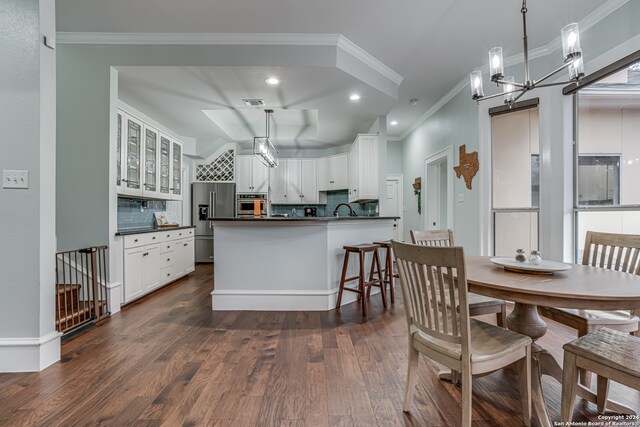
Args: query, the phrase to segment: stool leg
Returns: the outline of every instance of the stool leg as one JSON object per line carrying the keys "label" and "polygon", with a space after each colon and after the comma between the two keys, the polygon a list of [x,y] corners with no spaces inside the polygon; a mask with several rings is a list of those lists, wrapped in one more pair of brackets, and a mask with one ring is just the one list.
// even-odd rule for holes
{"label": "stool leg", "polygon": [[607,400],[608,396],[609,383],[609,379],[601,375],[597,375],[597,409],[599,413],[604,413],[606,409]]}
{"label": "stool leg", "polygon": [[[368,281],[370,284],[374,279],[375,269],[374,271],[375,266],[373,256],[372,254],[371,266]],[[367,298],[369,298],[371,293],[371,286],[368,286],[367,289]]]}
{"label": "stool leg", "polygon": [[387,308],[386,291],[386,285],[384,282],[381,272],[381,266],[379,257],[378,252],[376,249],[374,252],[374,259],[377,270],[378,277],[381,290],[382,299],[384,308]]}
{"label": "stool leg", "polygon": [[365,257],[363,252],[360,252],[359,255],[360,266],[359,267],[359,289],[361,297],[362,305],[362,314],[365,318],[367,315],[367,301],[365,293],[365,282],[366,278],[364,270],[364,261]]}
{"label": "stool leg", "polygon": [[341,301],[343,293],[346,276],[347,272],[348,262],[350,254],[350,252],[346,251],[345,252],[343,266],[341,278],[339,288],[337,300],[336,309],[339,309],[341,306]]}
{"label": "stool leg", "polygon": [[390,292],[390,300],[393,305],[395,301],[394,292],[394,275],[393,268],[392,253],[392,249],[389,247],[386,254],[386,264],[387,264],[385,274],[388,280]]}

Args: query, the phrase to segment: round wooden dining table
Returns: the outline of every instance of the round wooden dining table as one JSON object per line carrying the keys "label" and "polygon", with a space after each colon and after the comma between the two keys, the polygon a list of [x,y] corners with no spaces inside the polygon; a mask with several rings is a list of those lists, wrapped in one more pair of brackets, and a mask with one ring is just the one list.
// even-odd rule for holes
{"label": "round wooden dining table", "polygon": [[[601,268],[579,265],[572,265],[571,269],[553,274],[530,274],[506,271],[490,261],[491,257],[465,256],[467,280],[469,291],[478,294],[514,302],[515,306],[513,310],[507,317],[507,327],[511,330],[531,337],[534,342],[532,349],[532,398],[534,425],[549,427],[553,425],[549,418],[541,385],[541,375],[550,375],[561,383],[562,379],[562,369],[559,363],[550,353],[535,342],[546,333],[547,325],[538,313],[537,306],[582,309],[618,310],[623,309],[640,309],[640,276]],[[592,402],[596,402],[596,396],[591,390],[579,385],[578,395]],[[620,413],[634,413],[633,411],[615,402],[608,401],[607,408]]]}

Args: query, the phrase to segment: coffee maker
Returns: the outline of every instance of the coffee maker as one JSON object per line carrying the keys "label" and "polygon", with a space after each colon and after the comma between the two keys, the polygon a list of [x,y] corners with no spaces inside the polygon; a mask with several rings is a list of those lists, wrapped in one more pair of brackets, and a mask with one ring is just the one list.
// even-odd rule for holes
{"label": "coffee maker", "polygon": [[304,210],[304,216],[307,217],[316,217],[317,215],[317,209],[314,207],[305,207]]}

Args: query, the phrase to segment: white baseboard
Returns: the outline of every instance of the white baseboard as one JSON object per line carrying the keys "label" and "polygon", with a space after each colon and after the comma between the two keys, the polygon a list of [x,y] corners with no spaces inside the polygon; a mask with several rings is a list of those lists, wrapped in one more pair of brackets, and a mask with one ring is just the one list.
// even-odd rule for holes
{"label": "white baseboard", "polygon": [[[211,293],[212,297],[212,310],[217,311],[237,310],[246,311],[327,311],[335,309],[338,288],[327,291],[272,290],[215,290]],[[341,305],[352,303],[357,300],[357,294],[344,291]],[[374,289],[371,294],[376,294],[381,291]]]}
{"label": "white baseboard", "polygon": [[41,337],[33,338],[0,338],[0,372],[35,372],[40,371],[60,360],[60,338],[62,334],[56,331]]}
{"label": "white baseboard", "polygon": [[108,299],[108,307],[110,314],[114,314],[120,311],[122,303],[122,286],[121,282],[114,282],[107,285]]}

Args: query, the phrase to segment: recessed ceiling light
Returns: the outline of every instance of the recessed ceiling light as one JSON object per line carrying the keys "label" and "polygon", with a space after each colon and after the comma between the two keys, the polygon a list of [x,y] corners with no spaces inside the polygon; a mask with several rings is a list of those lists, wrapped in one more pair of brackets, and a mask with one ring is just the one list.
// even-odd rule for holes
{"label": "recessed ceiling light", "polygon": [[361,99],[360,95],[355,93],[349,96],[349,99],[352,101],[357,101]]}
{"label": "recessed ceiling light", "polygon": [[395,126],[398,125],[398,122],[395,120],[391,121],[390,124],[391,126]]}
{"label": "recessed ceiling light", "polygon": [[280,81],[277,77],[273,76],[272,76],[265,78],[265,82],[270,85],[274,86],[279,84],[280,82]]}
{"label": "recessed ceiling light", "polygon": [[416,98],[414,98],[409,101],[410,105],[414,106],[418,104],[418,99]]}

